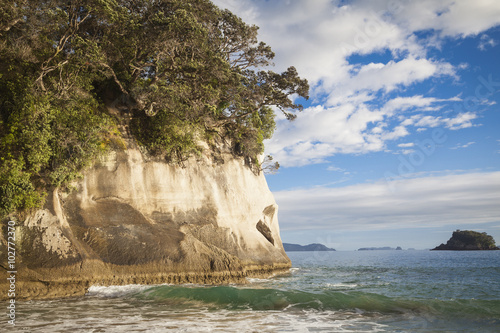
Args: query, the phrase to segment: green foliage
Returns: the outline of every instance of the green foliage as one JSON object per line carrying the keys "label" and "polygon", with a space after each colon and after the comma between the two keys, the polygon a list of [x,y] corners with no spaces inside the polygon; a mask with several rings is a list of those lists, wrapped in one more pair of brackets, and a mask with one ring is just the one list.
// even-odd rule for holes
{"label": "green foliage", "polygon": [[27,210],[38,207],[43,201],[45,195],[35,189],[31,180],[31,173],[24,171],[24,164],[22,160],[8,159],[9,160],[3,159],[0,165],[0,216],[6,215],[12,212],[23,210]]}
{"label": "green foliage", "polygon": [[[301,110],[302,106],[293,102],[289,96],[308,97],[308,84],[293,67],[282,73],[265,70],[275,56],[270,47],[257,39],[258,27],[248,25],[229,11],[219,9],[208,0],[79,0],[70,2],[59,0],[15,0],[0,3],[0,195],[0,209],[2,213],[32,208],[41,204],[47,189],[67,185],[109,145],[123,147],[123,141],[112,132],[117,130],[114,122],[130,127],[132,135],[151,153],[178,162],[199,151],[197,141],[217,133],[232,143],[234,152],[260,168],[256,158],[264,149],[263,140],[271,138],[275,127],[275,110],[282,111],[289,120],[294,118],[293,110]],[[106,110],[110,105],[122,111],[111,120]]]}
{"label": "green foliage", "polygon": [[200,150],[196,143],[194,134],[199,130],[192,124],[172,116],[165,112],[161,111],[154,117],[150,117],[145,114],[140,114],[134,118],[131,124],[133,133],[137,140],[147,148],[151,154],[158,156],[163,156],[167,161],[176,162],[184,161],[191,154]]}
{"label": "green foliage", "polygon": [[[295,94],[307,98],[309,87],[306,80],[300,79],[295,68],[291,67],[285,72],[280,74],[258,69],[270,65],[274,55],[269,46],[257,40],[257,27],[248,25],[227,10],[221,11],[207,0],[171,1],[144,1],[140,7],[134,2],[120,2],[116,10],[120,15],[120,23],[94,27],[100,31],[105,28],[108,32],[97,39],[103,56],[107,61],[100,69],[113,80],[134,116],[134,133],[140,133],[140,142],[156,153],[164,153],[166,149],[158,149],[163,144],[167,143],[166,151],[172,151],[172,147],[186,147],[188,152],[192,147],[187,136],[178,134],[185,132],[185,128],[202,132],[215,130],[225,135],[233,145],[235,152],[252,160],[263,151],[263,140],[270,138],[274,129],[274,109],[282,111],[289,120],[295,117],[290,109],[299,110],[303,107],[292,102],[290,96]],[[167,140],[164,131],[171,131],[171,138]],[[143,118],[144,114],[152,118],[150,123]],[[180,126],[179,121],[187,123]]]}
{"label": "green foliage", "polygon": [[483,233],[467,230],[456,230],[446,244],[442,244],[432,250],[451,250],[455,251],[472,250],[497,250],[499,249],[495,244],[493,237],[483,232]]}
{"label": "green foliage", "polygon": [[[65,185],[80,175],[81,169],[90,164],[102,150],[103,135],[109,131],[111,122],[107,116],[99,113],[99,108],[94,99],[80,99],[76,97],[69,100],[61,101],[48,95],[34,96],[27,94],[12,109],[2,127],[2,136],[0,142],[1,151],[0,155],[3,173],[2,181],[3,195],[5,201],[0,204],[0,209],[5,212],[32,208],[41,203],[47,188]],[[19,189],[14,197],[11,189]]]}
{"label": "green foliage", "polygon": [[103,146],[104,136],[109,133],[112,123],[109,117],[103,112],[99,112],[99,106],[94,99],[81,99],[79,100],[75,98],[62,105],[57,105],[58,107],[54,109],[54,116],[55,120],[52,125],[52,131],[54,135],[52,142],[52,154],[50,162],[52,167],[48,173],[51,186],[60,186],[71,181],[80,176],[80,170],[91,164],[92,161],[104,151],[106,147]]}
{"label": "green foliage", "polygon": [[453,233],[451,241],[453,246],[460,246],[464,247],[469,246],[480,249],[492,249],[496,248],[495,242],[493,237],[484,232],[482,233],[474,231],[466,230],[458,230]]}

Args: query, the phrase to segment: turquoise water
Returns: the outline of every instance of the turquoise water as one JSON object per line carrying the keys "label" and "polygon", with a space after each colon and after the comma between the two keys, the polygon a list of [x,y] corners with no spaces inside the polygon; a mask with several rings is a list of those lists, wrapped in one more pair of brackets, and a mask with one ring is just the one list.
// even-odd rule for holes
{"label": "turquoise water", "polygon": [[289,274],[266,279],[250,279],[247,285],[215,286],[183,285],[92,287],[86,297],[59,300],[20,303],[17,330],[27,332],[275,332],[500,332],[500,251],[483,252],[379,251],[362,251],[358,252],[289,252],[293,267]]}

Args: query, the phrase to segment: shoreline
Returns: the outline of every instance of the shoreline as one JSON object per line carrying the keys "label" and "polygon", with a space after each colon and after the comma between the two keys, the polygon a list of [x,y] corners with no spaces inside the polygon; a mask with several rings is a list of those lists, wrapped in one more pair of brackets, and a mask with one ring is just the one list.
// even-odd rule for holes
{"label": "shoreline", "polygon": [[[89,288],[93,286],[102,286],[147,285],[160,285],[164,284],[175,285],[191,284],[210,285],[244,284],[248,283],[247,278],[265,278],[288,273],[291,267],[291,263],[279,263],[271,265],[248,265],[240,270],[226,271],[198,272],[194,271],[178,272],[167,271],[151,273],[139,272],[139,270],[134,274],[123,272],[110,272],[104,275],[87,276],[83,275],[58,279],[48,280],[29,278],[24,274],[18,274],[16,284],[17,291],[15,301],[44,300],[83,296],[87,294]],[[0,301],[8,300],[9,283],[0,283]],[[129,268],[138,269],[138,266]]]}

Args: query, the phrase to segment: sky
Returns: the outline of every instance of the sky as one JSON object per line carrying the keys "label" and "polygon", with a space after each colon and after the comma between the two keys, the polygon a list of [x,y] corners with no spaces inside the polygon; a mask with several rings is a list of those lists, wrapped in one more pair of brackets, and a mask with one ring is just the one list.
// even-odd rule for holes
{"label": "sky", "polygon": [[279,223],[283,242],[303,244],[321,243],[339,250],[355,250],[362,247],[396,247],[426,249],[445,243],[456,229],[487,232],[500,244],[500,0],[353,0],[214,0],[215,4],[240,16],[245,22],[259,26],[259,39],[270,45],[276,54],[272,70],[278,72],[295,65],[300,76],[307,79],[311,87],[309,100],[295,99],[305,107],[291,123],[278,113],[276,130],[273,138],[265,142],[267,151],[281,166],[276,174],[265,176],[279,206]]}

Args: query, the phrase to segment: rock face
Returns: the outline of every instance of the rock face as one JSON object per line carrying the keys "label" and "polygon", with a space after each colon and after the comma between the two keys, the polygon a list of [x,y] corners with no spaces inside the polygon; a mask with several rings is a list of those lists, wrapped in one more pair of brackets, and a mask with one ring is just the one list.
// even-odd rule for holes
{"label": "rock face", "polygon": [[456,230],[446,244],[442,244],[432,250],[450,250],[454,251],[469,250],[500,250],[496,246],[493,237],[485,233],[481,233],[473,231],[464,231]]}
{"label": "rock face", "polygon": [[[84,178],[75,184],[76,189],[67,193],[56,189],[48,197],[44,208],[34,213],[16,226],[17,268],[17,293],[19,298],[37,298],[82,295],[90,285],[173,283],[214,283],[243,282],[246,276],[267,275],[290,267],[290,261],[285,252],[280,238],[277,217],[277,206],[262,173],[256,174],[239,159],[228,153],[218,152],[216,160],[209,153],[187,160],[182,167],[147,159],[135,145],[127,149],[112,151],[107,157],[85,172]],[[2,256],[0,295],[7,295],[5,255]],[[1,252],[5,253],[6,235],[3,231]]]}

